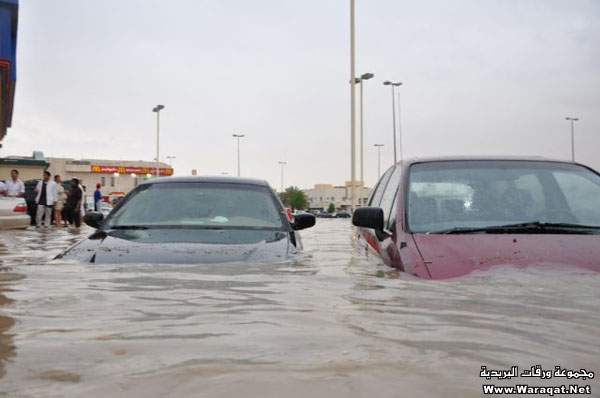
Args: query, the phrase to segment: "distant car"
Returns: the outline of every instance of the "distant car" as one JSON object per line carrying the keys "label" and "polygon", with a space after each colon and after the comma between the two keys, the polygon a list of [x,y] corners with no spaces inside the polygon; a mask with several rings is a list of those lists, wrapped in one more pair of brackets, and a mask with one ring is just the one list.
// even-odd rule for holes
{"label": "distant car", "polygon": [[294,215],[291,208],[286,206],[285,209],[286,214],[288,219],[290,223],[293,223],[294,221]]}
{"label": "distant car", "polygon": [[343,210],[338,212],[337,212],[335,216],[337,218],[351,218],[351,212],[347,210]]}
{"label": "distant car", "polygon": [[30,217],[30,223],[31,225],[35,224],[35,219],[37,211],[37,205],[35,202],[36,195],[35,190],[37,183],[42,179],[37,179],[33,180],[28,180],[24,182],[25,187],[24,198],[26,202],[27,206],[27,213]]}
{"label": "distant car", "polygon": [[331,212],[320,212],[317,216],[317,217],[322,218],[335,218],[336,214],[335,212],[329,213]]}
{"label": "distant car", "polygon": [[502,265],[528,266],[533,265],[554,265],[565,268],[574,266],[600,271],[600,175],[591,168],[572,162],[546,160],[539,158],[440,158],[402,161],[389,169],[380,179],[371,197],[369,206],[356,209],[353,215],[353,225],[358,226],[359,239],[366,248],[380,256],[386,264],[423,278],[440,279],[462,276],[476,270]]}
{"label": "distant car", "polygon": [[30,224],[30,218],[27,212],[27,207],[25,199],[19,198],[0,197],[0,229],[22,229],[27,228]]}
{"label": "distant car", "polygon": [[303,249],[298,231],[313,226],[315,222],[314,215],[298,214],[291,223],[287,211],[272,188],[265,181],[231,177],[171,177],[152,179],[140,184],[115,206],[105,220],[100,212],[88,212],[83,219],[87,224],[97,229],[88,239],[71,247],[58,256],[93,263],[207,263],[278,260],[286,260]]}
{"label": "distant car", "polygon": [[110,213],[113,209],[113,206],[107,202],[101,201],[100,204],[100,211],[103,215],[105,219]]}
{"label": "distant car", "polygon": [[93,196],[87,195],[84,194],[84,208],[86,212],[95,211],[95,207],[94,198]]}

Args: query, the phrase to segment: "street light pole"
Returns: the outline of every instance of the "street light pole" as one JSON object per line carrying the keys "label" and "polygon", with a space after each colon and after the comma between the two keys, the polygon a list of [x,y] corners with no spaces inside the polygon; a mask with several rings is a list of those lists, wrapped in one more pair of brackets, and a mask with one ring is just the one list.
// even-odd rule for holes
{"label": "street light pole", "polygon": [[360,78],[356,78],[356,82],[360,84],[360,139],[360,179],[361,183],[360,190],[360,203],[362,203],[364,199],[363,193],[364,181],[364,133],[363,110],[363,81],[368,80],[374,77],[374,74],[370,73],[362,74]]}
{"label": "street light pole", "polygon": [[157,164],[156,169],[156,176],[159,177],[159,146],[160,140],[159,142],[160,122],[160,112],[163,108],[164,110],[164,105],[158,105],[154,107],[152,111],[156,113],[157,117],[156,136],[157,143],[156,150],[156,160]]}
{"label": "street light pole", "polygon": [[173,160],[177,157],[174,156],[166,156],[167,160],[168,158],[169,164],[172,167]]}
{"label": "street light pole", "polygon": [[240,174],[241,176],[240,171],[240,138],[242,138],[246,136],[244,135],[233,134],[233,137],[237,138],[237,152],[238,168],[237,172],[239,178]]}
{"label": "street light pole", "polygon": [[401,113],[400,90],[399,88],[397,93],[398,105],[398,131],[399,145],[400,161],[404,160],[403,159],[403,139],[402,134],[401,117]]}
{"label": "street light pole", "polygon": [[402,82],[396,82],[386,81],[382,84],[386,85],[390,85],[392,89],[392,98],[393,120],[393,142],[394,164],[398,163],[397,162],[397,154],[396,133],[396,120],[395,116],[396,112],[395,101],[395,92],[394,88],[399,86],[402,85]]}
{"label": "street light pole", "polygon": [[571,144],[572,160],[574,163],[575,159],[575,155],[574,140],[574,122],[579,120],[578,118],[568,117],[566,117],[566,120],[570,121],[571,125]]}
{"label": "street light pole", "polygon": [[284,165],[287,163],[284,161],[280,161],[278,162],[281,166],[281,191],[279,192],[283,193],[284,191],[284,182],[283,184],[284,178]]}
{"label": "street light pole", "polygon": [[353,213],[355,209],[355,181],[356,177],[355,162],[355,145],[356,147],[355,138],[355,101],[356,103],[355,94],[356,77],[355,74],[355,0],[350,0],[350,66],[351,98],[351,110],[350,114],[351,120],[351,196],[351,209]]}
{"label": "street light pole", "polygon": [[383,145],[385,144],[374,144],[375,148],[376,146],[378,150],[378,182],[380,179],[380,166],[381,162],[380,161],[381,147],[385,146]]}

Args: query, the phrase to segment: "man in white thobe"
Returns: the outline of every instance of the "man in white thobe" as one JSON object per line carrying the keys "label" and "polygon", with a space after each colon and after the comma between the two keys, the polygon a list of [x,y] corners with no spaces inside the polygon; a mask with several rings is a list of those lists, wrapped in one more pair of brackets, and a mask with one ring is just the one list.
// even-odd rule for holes
{"label": "man in white thobe", "polygon": [[57,197],[57,192],[56,183],[50,180],[51,173],[45,170],[44,173],[43,180],[39,181],[35,189],[37,209],[36,214],[36,227],[40,227],[42,222],[42,217],[44,217],[44,227],[49,227],[51,224],[52,209]]}

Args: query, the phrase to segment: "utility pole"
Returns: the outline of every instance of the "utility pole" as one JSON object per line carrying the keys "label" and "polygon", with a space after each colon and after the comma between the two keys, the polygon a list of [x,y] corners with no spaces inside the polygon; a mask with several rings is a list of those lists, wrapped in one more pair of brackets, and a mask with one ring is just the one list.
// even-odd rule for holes
{"label": "utility pole", "polygon": [[574,138],[574,122],[579,120],[578,118],[570,117],[566,117],[566,120],[570,121],[571,125],[571,154],[572,154],[571,159],[574,163],[575,159],[575,155]]}
{"label": "utility pole", "polygon": [[280,161],[278,162],[281,166],[281,188],[280,192],[283,193],[284,191],[284,165],[287,163],[284,161]]}
{"label": "utility pole", "polygon": [[355,148],[356,144],[355,129],[355,101],[356,103],[355,92],[356,81],[355,72],[355,0],[350,0],[350,59],[350,65],[351,97],[351,141],[351,209],[353,213],[355,209],[355,182],[356,178],[355,161]]}
{"label": "utility pole", "polygon": [[240,138],[246,137],[244,136],[246,135],[233,134],[233,137],[237,138],[237,164],[237,173],[238,177],[241,175],[240,170]]}

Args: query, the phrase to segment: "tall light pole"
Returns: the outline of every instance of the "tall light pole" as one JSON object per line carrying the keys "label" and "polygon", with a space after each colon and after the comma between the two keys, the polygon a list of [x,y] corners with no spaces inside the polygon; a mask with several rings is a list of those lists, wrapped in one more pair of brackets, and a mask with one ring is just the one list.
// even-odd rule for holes
{"label": "tall light pole", "polygon": [[396,112],[395,101],[395,92],[394,88],[399,86],[402,85],[402,82],[396,82],[386,81],[382,84],[386,85],[390,85],[392,89],[392,99],[393,121],[393,144],[394,164],[398,163],[397,162],[397,154],[396,133],[396,120],[395,116]]}
{"label": "tall light pole", "polygon": [[169,165],[172,167],[173,160],[176,159],[176,156],[166,156],[167,160],[169,161]]}
{"label": "tall light pole", "polygon": [[160,140],[159,142],[160,121],[160,112],[163,108],[164,110],[164,105],[157,105],[151,110],[156,113],[157,117],[156,134],[157,145],[156,148],[156,160],[157,164],[156,169],[156,176],[159,177],[159,166],[158,162],[160,161],[159,154],[159,146]]}
{"label": "tall light pole", "polygon": [[572,160],[574,163],[575,159],[575,155],[574,140],[574,122],[579,120],[578,118],[570,117],[566,117],[566,120],[570,121],[571,125],[571,138]]}
{"label": "tall light pole", "polygon": [[360,192],[360,203],[362,204],[364,198],[363,194],[364,180],[364,142],[364,133],[363,110],[363,81],[368,80],[374,77],[374,74],[370,73],[362,74],[360,78],[356,78],[356,82],[360,84],[360,179],[361,183]]}
{"label": "tall light pole", "polygon": [[402,134],[401,115],[401,111],[400,90],[399,88],[397,92],[398,108],[398,133],[399,145],[400,161],[404,160],[403,159],[403,138]]}
{"label": "tall light pole", "polygon": [[351,110],[350,114],[351,120],[351,196],[351,208],[353,213],[355,209],[355,181],[356,177],[355,162],[355,116],[355,87],[356,83],[355,68],[355,22],[354,24],[355,16],[355,4],[354,0],[350,0],[350,71],[351,93]]}
{"label": "tall light pole", "polygon": [[376,146],[378,150],[378,181],[379,181],[381,176],[380,173],[380,167],[381,161],[380,163],[381,147],[385,146],[383,145],[385,144],[374,144],[375,148]]}
{"label": "tall light pole", "polygon": [[237,172],[239,178],[240,175],[240,138],[242,138],[246,136],[244,135],[233,134],[232,136],[236,138],[237,138],[237,152],[238,168]]}
{"label": "tall light pole", "polygon": [[283,184],[284,178],[284,165],[287,163],[284,161],[280,161],[278,162],[281,166],[281,193],[283,193],[284,189],[284,182]]}

